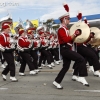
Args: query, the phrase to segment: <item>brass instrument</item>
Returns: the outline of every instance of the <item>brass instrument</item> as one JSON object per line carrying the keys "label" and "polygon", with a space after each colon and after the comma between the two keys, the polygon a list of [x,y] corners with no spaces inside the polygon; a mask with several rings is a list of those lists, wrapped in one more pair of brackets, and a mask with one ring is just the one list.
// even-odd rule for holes
{"label": "brass instrument", "polygon": [[28,30],[29,28],[33,28],[34,26],[30,20],[26,20],[26,24],[25,29]]}
{"label": "brass instrument", "polygon": [[15,29],[16,34],[18,34],[19,30],[19,29],[23,29],[23,26],[19,23],[15,26],[14,30]]}
{"label": "brass instrument", "polygon": [[10,15],[7,16],[0,19],[0,30],[2,28],[2,24],[6,23],[10,25],[11,28],[13,28],[13,20]]}

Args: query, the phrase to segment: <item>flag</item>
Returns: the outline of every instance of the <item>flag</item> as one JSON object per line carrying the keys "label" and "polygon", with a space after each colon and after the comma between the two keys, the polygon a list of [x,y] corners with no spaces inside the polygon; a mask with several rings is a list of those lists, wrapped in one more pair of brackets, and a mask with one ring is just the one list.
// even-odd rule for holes
{"label": "flag", "polygon": [[11,33],[14,34],[16,34],[15,29],[14,31],[15,26],[19,23],[17,22],[13,22],[13,28],[11,29]]}
{"label": "flag", "polygon": [[34,27],[38,27],[39,26],[39,22],[37,18],[36,20],[31,20],[32,23]]}

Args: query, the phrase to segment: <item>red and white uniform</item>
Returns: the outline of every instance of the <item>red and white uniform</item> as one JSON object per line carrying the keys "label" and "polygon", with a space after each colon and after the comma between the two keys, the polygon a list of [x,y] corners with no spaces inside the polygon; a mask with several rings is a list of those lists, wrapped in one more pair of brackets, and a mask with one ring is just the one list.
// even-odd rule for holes
{"label": "red and white uniform", "polygon": [[34,45],[33,50],[34,50],[40,47],[41,43],[39,39],[33,39],[33,47]]}
{"label": "red and white uniform", "polygon": [[61,26],[58,31],[58,36],[59,44],[66,44],[66,43],[71,46],[72,46],[72,42],[73,44],[71,36],[69,34],[69,29],[68,31],[67,27],[63,26]]}
{"label": "red and white uniform", "polygon": [[53,41],[54,45],[53,43],[53,48],[58,48],[59,42],[58,44],[58,39],[56,39]]}
{"label": "red and white uniform", "polygon": [[10,35],[5,33],[1,33],[0,36],[0,46],[2,47],[0,47],[2,50],[0,51],[3,51],[8,48],[12,48],[9,46],[11,45],[10,42]]}
{"label": "red and white uniform", "polygon": [[42,47],[45,47],[49,46],[49,40],[45,39],[45,37],[40,37]]}
{"label": "red and white uniform", "polygon": [[24,49],[28,49],[29,48],[31,43],[28,39],[27,37],[22,37],[22,36],[18,38],[17,47],[20,51],[24,51]]}
{"label": "red and white uniform", "polygon": [[54,39],[54,38],[51,34],[48,39],[49,43],[48,49],[49,49],[53,48],[54,42],[53,43]]}

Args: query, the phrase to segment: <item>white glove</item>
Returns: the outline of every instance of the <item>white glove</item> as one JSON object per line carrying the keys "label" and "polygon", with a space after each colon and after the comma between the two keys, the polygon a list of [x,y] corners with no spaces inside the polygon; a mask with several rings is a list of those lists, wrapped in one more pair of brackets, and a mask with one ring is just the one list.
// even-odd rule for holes
{"label": "white glove", "polygon": [[3,47],[0,43],[0,49],[3,53],[5,51],[5,47]]}

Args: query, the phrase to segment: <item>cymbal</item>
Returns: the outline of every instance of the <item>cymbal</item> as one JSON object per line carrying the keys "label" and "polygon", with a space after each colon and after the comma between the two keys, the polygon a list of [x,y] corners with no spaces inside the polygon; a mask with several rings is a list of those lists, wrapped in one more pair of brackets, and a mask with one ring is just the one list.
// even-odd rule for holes
{"label": "cymbal", "polygon": [[100,39],[94,39],[89,42],[89,43],[94,46],[99,46],[100,44]]}
{"label": "cymbal", "polygon": [[92,27],[91,26],[90,31],[95,33],[94,38],[96,39],[100,39],[100,29],[96,27]]}
{"label": "cymbal", "polygon": [[70,29],[70,35],[73,35],[77,29],[81,29],[82,33],[82,34],[76,37],[74,41],[76,43],[82,43],[86,41],[89,37],[90,33],[90,29],[88,25],[82,21],[83,22],[77,22],[73,25],[72,26]]}
{"label": "cymbal", "polygon": [[100,29],[96,27],[92,27],[91,26],[90,31],[95,33],[94,37],[90,42],[91,45],[100,45]]}

